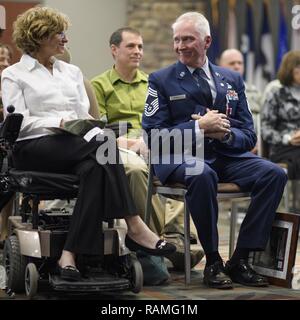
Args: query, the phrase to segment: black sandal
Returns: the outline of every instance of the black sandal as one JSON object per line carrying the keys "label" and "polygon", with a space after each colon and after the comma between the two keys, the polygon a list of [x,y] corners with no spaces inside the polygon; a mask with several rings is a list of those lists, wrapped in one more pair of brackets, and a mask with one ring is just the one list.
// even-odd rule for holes
{"label": "black sandal", "polygon": [[79,281],[81,278],[80,272],[79,271],[75,266],[69,265],[62,267],[58,265],[58,267],[61,279],[69,281]]}
{"label": "black sandal", "polygon": [[148,248],[141,245],[136,242],[127,235],[126,234],[125,241],[125,245],[132,251],[136,251],[140,250],[145,252],[151,255],[158,256],[167,256],[172,253],[176,251],[176,247],[172,244],[167,242],[164,240],[159,240],[156,244],[156,248],[154,249]]}

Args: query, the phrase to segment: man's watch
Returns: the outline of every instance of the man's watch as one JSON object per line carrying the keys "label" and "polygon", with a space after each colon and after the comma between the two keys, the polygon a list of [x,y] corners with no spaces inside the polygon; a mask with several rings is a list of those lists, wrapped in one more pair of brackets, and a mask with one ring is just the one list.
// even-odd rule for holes
{"label": "man's watch", "polygon": [[290,134],[284,134],[283,136],[282,143],[285,145],[289,145],[292,137],[291,136]]}

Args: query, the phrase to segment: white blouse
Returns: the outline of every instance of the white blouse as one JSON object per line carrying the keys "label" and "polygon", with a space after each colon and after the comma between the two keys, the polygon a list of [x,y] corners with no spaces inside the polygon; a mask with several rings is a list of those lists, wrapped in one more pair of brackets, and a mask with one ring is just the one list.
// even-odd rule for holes
{"label": "white blouse", "polygon": [[24,117],[18,141],[19,140],[35,138],[45,135],[51,134],[49,130],[45,130],[46,127],[59,127],[62,119],[65,121],[91,118],[88,112],[90,107],[89,100],[84,85],[83,76],[79,68],[75,66],[56,59],[53,65],[53,76],[45,66],[41,64],[35,59],[28,55],[24,54],[21,58],[19,62],[5,69],[2,73],[1,82],[4,111],[4,116],[9,105],[14,105],[16,113],[22,113]]}

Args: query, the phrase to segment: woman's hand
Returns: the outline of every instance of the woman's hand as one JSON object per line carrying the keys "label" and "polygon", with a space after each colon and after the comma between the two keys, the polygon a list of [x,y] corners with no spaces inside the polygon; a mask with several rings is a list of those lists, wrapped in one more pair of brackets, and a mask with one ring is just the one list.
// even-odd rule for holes
{"label": "woman's hand", "polygon": [[296,131],[291,137],[290,144],[294,146],[300,146],[300,130]]}

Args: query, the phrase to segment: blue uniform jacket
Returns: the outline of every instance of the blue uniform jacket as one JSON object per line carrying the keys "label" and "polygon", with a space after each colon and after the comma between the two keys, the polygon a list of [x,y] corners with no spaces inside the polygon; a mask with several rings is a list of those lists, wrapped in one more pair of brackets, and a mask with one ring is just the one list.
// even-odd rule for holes
{"label": "blue uniform jacket", "polygon": [[[191,129],[193,142],[195,142],[195,121],[191,121],[191,115],[196,114],[205,115],[207,107],[201,93],[201,88],[198,87],[192,75],[185,65],[178,61],[178,62],[166,68],[156,71],[149,76],[149,86],[142,123],[143,128],[150,139],[150,129],[166,129],[169,131],[173,129],[179,129],[184,137],[185,134],[184,129]],[[246,100],[244,83],[242,77],[236,72],[223,68],[217,66],[210,63],[209,67],[215,83],[217,94],[214,104],[211,108],[227,114],[230,120],[233,138],[230,144],[222,143],[218,141],[205,138],[204,156],[205,162],[212,163],[218,156],[218,154],[234,157],[245,158],[256,157],[253,153],[249,152],[256,144],[256,136],[253,125],[253,119]],[[164,184],[168,177],[179,164],[174,163],[172,164],[154,164],[155,173]],[[171,148],[171,155],[174,150]],[[148,142],[151,148],[150,141]]]}

